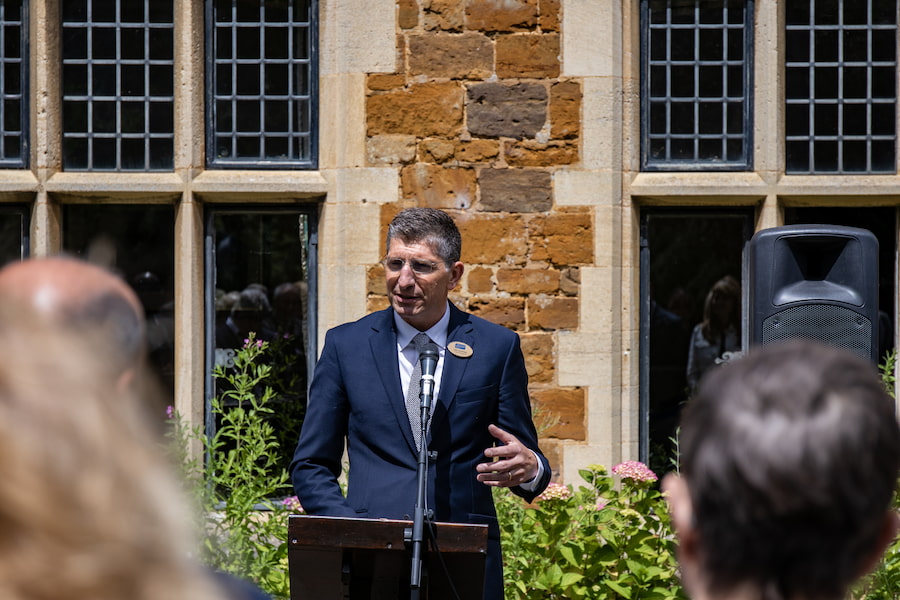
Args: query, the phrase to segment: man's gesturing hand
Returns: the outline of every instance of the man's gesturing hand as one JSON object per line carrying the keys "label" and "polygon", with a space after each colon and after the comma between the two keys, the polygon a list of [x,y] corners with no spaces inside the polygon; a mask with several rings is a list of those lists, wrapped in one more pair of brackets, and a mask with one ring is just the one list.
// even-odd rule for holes
{"label": "man's gesturing hand", "polygon": [[489,486],[502,487],[512,487],[531,481],[537,475],[538,469],[537,460],[533,451],[521,444],[515,436],[494,425],[488,425],[489,433],[499,441],[498,445],[485,449],[484,454],[493,461],[477,464],[477,480]]}

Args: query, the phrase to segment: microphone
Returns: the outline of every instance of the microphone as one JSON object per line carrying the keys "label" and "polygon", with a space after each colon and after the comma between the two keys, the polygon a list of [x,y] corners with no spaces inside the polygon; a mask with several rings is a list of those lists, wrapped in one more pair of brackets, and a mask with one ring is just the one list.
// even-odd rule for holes
{"label": "microphone", "polygon": [[421,407],[430,410],[432,404],[435,385],[435,378],[434,376],[439,356],[438,347],[434,342],[428,342],[420,352],[419,358],[421,367],[420,394]]}

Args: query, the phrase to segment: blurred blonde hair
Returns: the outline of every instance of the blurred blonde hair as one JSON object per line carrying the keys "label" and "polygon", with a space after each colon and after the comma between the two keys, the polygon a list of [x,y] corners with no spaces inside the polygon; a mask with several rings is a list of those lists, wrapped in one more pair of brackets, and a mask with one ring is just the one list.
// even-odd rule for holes
{"label": "blurred blonde hair", "polygon": [[204,569],[189,557],[196,551],[191,520],[174,474],[143,414],[145,403],[132,388],[124,390],[109,376],[112,348],[107,352],[86,351],[101,347],[68,330],[52,329],[45,321],[34,317],[26,307],[7,305],[0,307],[0,454],[0,597],[12,600],[55,600],[62,597],[72,600],[166,600],[219,598],[221,594]]}

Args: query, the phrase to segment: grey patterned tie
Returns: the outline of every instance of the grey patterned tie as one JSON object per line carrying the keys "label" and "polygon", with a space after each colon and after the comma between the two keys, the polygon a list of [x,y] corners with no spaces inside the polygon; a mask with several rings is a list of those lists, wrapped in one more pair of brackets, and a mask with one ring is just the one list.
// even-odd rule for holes
{"label": "grey patterned tie", "polygon": [[411,375],[409,385],[406,396],[406,408],[417,450],[421,447],[421,404],[420,400],[421,362],[418,357],[426,345],[431,341],[427,334],[423,333],[419,333],[413,338],[412,343],[416,350],[416,357],[413,371]]}

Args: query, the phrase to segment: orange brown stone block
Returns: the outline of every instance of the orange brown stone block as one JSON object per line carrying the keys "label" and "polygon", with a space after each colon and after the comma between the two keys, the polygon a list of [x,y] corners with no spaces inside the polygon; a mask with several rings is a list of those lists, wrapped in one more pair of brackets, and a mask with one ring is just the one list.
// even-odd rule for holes
{"label": "orange brown stone block", "polygon": [[496,71],[499,78],[555,78],[559,76],[560,70],[560,40],[558,34],[529,34],[500,35],[496,41]]}
{"label": "orange brown stone block", "polygon": [[404,89],[371,95],[367,99],[368,135],[387,134],[411,134],[419,137],[440,136],[458,136],[462,128],[464,95],[462,86],[454,82],[429,82],[420,84],[413,84]]}
{"label": "orange brown stone block", "polygon": [[560,272],[555,269],[540,269],[532,268],[516,269],[500,268],[497,273],[497,285],[498,291],[519,294],[555,293],[559,290]]}
{"label": "orange brown stone block", "polygon": [[580,388],[571,389],[561,388],[551,388],[531,391],[531,400],[536,412],[546,411],[554,417],[551,421],[557,422],[541,434],[547,438],[578,440],[582,441],[586,439],[584,390]]}
{"label": "orange brown stone block", "polygon": [[459,216],[456,221],[464,241],[462,261],[468,264],[484,264],[489,265],[502,264],[506,265],[525,264],[528,248],[528,239],[522,216],[512,215],[474,213]]}
{"label": "orange brown stone block", "polygon": [[579,316],[578,312],[578,299],[570,297],[530,296],[527,300],[528,329],[558,330],[565,329],[577,329]]}

